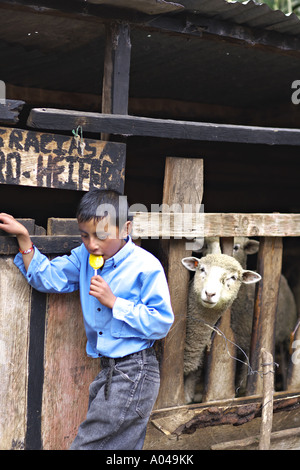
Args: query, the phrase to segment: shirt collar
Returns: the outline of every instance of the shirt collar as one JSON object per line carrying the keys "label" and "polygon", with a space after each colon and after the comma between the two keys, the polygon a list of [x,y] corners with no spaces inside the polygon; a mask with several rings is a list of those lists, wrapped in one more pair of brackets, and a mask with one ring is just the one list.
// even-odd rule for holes
{"label": "shirt collar", "polygon": [[131,237],[128,235],[126,239],[126,243],[115,255],[108,259],[105,263],[106,266],[111,266],[111,265],[115,267],[131,254],[134,249],[134,244],[132,241]]}

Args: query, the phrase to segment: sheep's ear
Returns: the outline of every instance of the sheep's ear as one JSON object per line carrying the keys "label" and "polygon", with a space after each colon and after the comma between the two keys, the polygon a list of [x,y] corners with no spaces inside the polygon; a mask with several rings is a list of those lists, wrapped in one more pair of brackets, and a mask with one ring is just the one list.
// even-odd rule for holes
{"label": "sheep's ear", "polygon": [[244,249],[245,253],[248,255],[257,253],[259,249],[259,241],[251,239],[248,239],[245,244]]}
{"label": "sheep's ear", "polygon": [[250,284],[258,282],[261,280],[261,276],[257,273],[253,271],[248,270],[244,270],[242,276],[242,282],[246,284]]}
{"label": "sheep's ear", "polygon": [[195,257],[186,257],[181,260],[182,264],[189,270],[191,271],[195,271],[199,263],[199,259]]}

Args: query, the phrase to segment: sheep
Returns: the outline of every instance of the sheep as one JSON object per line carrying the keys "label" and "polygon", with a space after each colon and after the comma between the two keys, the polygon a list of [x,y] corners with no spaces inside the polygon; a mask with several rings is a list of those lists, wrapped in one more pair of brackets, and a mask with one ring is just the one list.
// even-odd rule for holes
{"label": "sheep", "polygon": [[200,259],[193,256],[182,259],[182,263],[188,270],[196,272],[189,287],[185,346],[184,357],[185,395],[186,402],[192,402],[194,395],[195,376],[198,369],[202,368],[205,350],[210,347],[212,328],[225,311],[230,307],[237,296],[240,288],[242,284],[249,284],[258,282],[261,278],[259,274],[253,271],[243,269],[239,262],[229,255],[219,254],[210,254]]}
{"label": "sheep", "polygon": [[[233,303],[231,310],[231,324],[235,337],[236,342],[248,357],[250,352],[250,343],[252,330],[253,316],[255,297],[255,285],[242,285],[236,300]],[[282,352],[288,349],[290,335],[296,325],[297,319],[297,309],[294,296],[285,277],[281,274],[276,316],[275,337],[275,347]],[[246,237],[235,237],[233,247],[233,256],[241,265],[245,270],[247,265],[247,259],[248,255],[257,253],[260,242]],[[210,253],[221,252],[220,244],[218,236],[205,239],[202,251],[204,256]],[[246,384],[247,369],[244,364],[241,368],[237,382],[241,393]],[[246,361],[246,357],[238,349],[238,356],[242,361]],[[283,386],[285,386],[286,379],[284,369],[283,372]]]}

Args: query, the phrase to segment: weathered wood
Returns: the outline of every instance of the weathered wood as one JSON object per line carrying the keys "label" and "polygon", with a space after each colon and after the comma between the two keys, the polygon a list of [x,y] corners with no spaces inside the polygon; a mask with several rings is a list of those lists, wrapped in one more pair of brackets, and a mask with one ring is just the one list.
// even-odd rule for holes
{"label": "weathered wood", "polygon": [[13,264],[13,258],[1,256],[0,261],[0,379],[1,383],[0,392],[0,446],[2,450],[17,449],[24,449],[26,433],[27,421],[28,353],[30,306],[31,287],[27,283],[24,277]]}
{"label": "weathered wood", "polygon": [[[180,11],[184,9],[184,7],[178,3],[162,0],[159,1],[155,0],[113,0],[113,6],[116,7],[130,9],[142,12],[151,15],[153,15],[171,12]],[[104,4],[106,5],[110,3],[105,0],[89,0],[89,3],[93,3],[99,5]]]}
{"label": "weathered wood", "polygon": [[[182,267],[181,258],[188,256],[191,251],[186,251],[186,240],[166,240],[162,243],[163,257],[165,261],[168,281],[175,320],[168,335],[162,342],[161,377],[161,385],[159,394],[155,407],[160,408],[184,403],[183,368],[183,361],[185,341],[186,319],[189,272]],[[167,158],[166,162],[163,195],[163,204],[170,206],[174,204],[189,204],[193,206],[195,211],[197,205],[201,204],[203,191],[203,161],[197,159]]]}
{"label": "weathered wood", "polygon": [[129,24],[111,23],[106,26],[106,43],[104,65],[104,71],[102,95],[102,113],[107,114],[128,114],[128,108],[129,80],[131,48]]}
{"label": "weathered wood", "polygon": [[[130,29],[128,24],[112,22],[106,25],[104,68],[102,94],[102,113],[109,114],[128,114],[129,84],[130,59],[131,55]],[[101,133],[101,139],[107,141],[111,139],[109,133]]]}
{"label": "weathered wood", "polygon": [[86,343],[86,336],[84,330],[80,303],[79,292],[70,294],[50,294],[48,300],[47,323],[45,346],[44,381],[42,415],[42,438],[44,450],[65,450],[69,447],[77,432],[78,427],[85,418],[88,404],[88,386],[99,372],[100,368],[99,361],[87,357],[85,349]]}
{"label": "weathered wood", "polygon": [[[215,334],[212,343],[208,356],[208,363],[205,371],[206,375],[205,384],[205,391],[203,395],[203,401],[205,402],[229,398],[235,396],[235,377],[236,363],[235,361],[236,351],[234,334],[231,327],[231,309],[229,308],[223,314],[218,325],[218,330],[220,330],[220,334]],[[222,238],[220,239],[222,253],[232,257],[234,240],[232,236],[231,238]]]}
{"label": "weathered wood", "polygon": [[47,231],[48,235],[54,235],[52,234],[59,235],[78,235],[79,232],[77,219],[75,218],[48,218],[47,225]]}
{"label": "weathered wood", "polygon": [[[282,239],[278,237],[273,238],[269,237],[265,237],[260,242],[260,246],[258,256],[257,270],[262,277],[262,279],[257,286],[254,311],[250,353],[250,363],[253,371],[261,371],[261,356],[260,352],[263,347],[274,356],[275,340],[275,329],[277,302],[279,289],[282,263]],[[247,390],[250,395],[261,393],[263,384],[260,376],[257,372],[248,376]]]}
{"label": "weathered wood", "polygon": [[259,450],[269,450],[270,447],[273,418],[273,404],[274,382],[274,365],[273,358],[272,354],[268,351],[262,347],[261,354],[261,363],[263,378],[263,391],[262,414],[262,420],[261,424],[259,446]]}
{"label": "weathered wood", "polygon": [[144,136],[201,141],[275,145],[300,146],[300,130],[296,129],[261,127],[185,121],[167,120],[142,117],[117,115],[54,109],[52,108],[35,108],[31,110],[27,123],[30,127],[55,130],[66,130],[71,129],[78,125],[82,125],[87,132],[100,132],[118,135],[131,136]]}
{"label": "weathered wood", "polygon": [[[153,449],[182,450],[211,449],[212,445],[221,443],[225,441],[239,439],[251,436],[258,436],[260,427],[262,407],[262,396],[245,397],[216,401],[209,403],[204,403],[174,407],[153,411],[149,421],[144,449],[155,450]],[[300,393],[276,392],[274,396],[274,413],[273,426],[274,432],[291,427],[291,418],[295,427],[300,426]],[[300,444],[300,440],[298,437],[298,448]]]}
{"label": "weathered wood", "polygon": [[[271,433],[270,446],[270,450],[290,450],[292,449],[299,450],[300,442],[300,427],[283,430]],[[229,441],[214,445],[211,446],[211,450],[258,450],[259,435],[255,435],[247,438],[231,441]]]}
{"label": "weathered wood", "polygon": [[[42,253],[47,254],[62,254],[69,253],[73,249],[80,245],[81,241],[81,236],[69,235],[71,236],[66,235],[52,236],[39,235],[35,236],[30,236],[33,243]],[[18,244],[16,238],[13,236],[0,236],[0,254],[5,255],[10,255],[18,253]]]}
{"label": "weathered wood", "polygon": [[[177,213],[158,213],[132,212],[133,216],[133,237],[176,237],[185,237],[190,238],[202,236],[206,237],[213,236],[227,237],[242,236],[267,236],[272,237],[280,236],[285,237],[300,236],[300,214],[263,214],[201,213],[193,214],[183,212],[183,216]],[[72,235],[78,233],[77,221],[74,219],[51,218],[47,220],[49,224],[55,224],[56,235],[68,234]],[[66,233],[62,230],[68,230]]]}
{"label": "weathered wood", "polygon": [[5,99],[4,102],[0,102],[0,123],[3,124],[8,124],[13,125],[17,123],[19,119],[19,114],[24,106],[25,102],[20,100],[9,100]]}
{"label": "weathered wood", "polygon": [[[26,131],[20,129],[0,128],[0,184],[8,184],[88,191],[93,188],[113,189],[122,193],[124,188],[125,145],[120,143],[105,142],[88,139],[84,139],[85,146],[83,154],[75,137]],[[70,135],[73,128],[68,128]],[[79,126],[75,123],[75,129]],[[85,126],[81,123],[84,131]]]}
{"label": "weathered wood", "polygon": [[[145,238],[186,238],[216,236],[226,237],[235,236],[266,236],[270,237],[287,236],[300,236],[300,214],[227,214],[217,213],[213,214],[191,213],[140,213],[134,213],[132,239]],[[78,232],[76,219],[55,219],[49,219],[49,224],[55,224],[58,235],[49,236],[37,235],[32,235],[33,243],[42,251],[47,254],[56,254],[68,252],[80,244],[81,240],[80,235],[74,235]],[[0,254],[17,254],[18,246],[15,237],[9,236],[0,231]],[[26,225],[33,224],[35,223],[28,221]],[[19,219],[24,222],[27,219]],[[71,235],[63,235],[67,232]]]}
{"label": "weathered wood", "polygon": [[[125,7],[118,10],[118,19],[130,23],[136,27],[168,33],[174,33],[182,35],[183,40],[190,36],[197,37],[201,40],[210,38],[215,41],[227,41],[238,44],[244,43],[248,47],[267,47],[268,51],[272,48],[272,52],[288,55],[292,54],[297,58],[299,53],[299,40],[297,36],[285,34],[284,41],[281,33],[271,30],[271,31],[256,27],[250,28],[241,24],[236,24],[231,21],[217,20],[216,17],[211,18],[206,15],[195,14],[183,12],[184,17],[178,14],[174,15],[167,15],[168,11],[184,10],[184,6],[177,3],[152,0],[145,2],[138,0],[131,0],[130,4],[138,11],[133,15],[131,9],[127,8],[128,0],[116,0]],[[111,21],[116,19],[115,9],[91,9],[87,2],[84,11],[79,3],[64,4],[62,9],[54,0],[39,0],[39,6],[26,4],[21,0],[15,0],[12,4],[11,0],[1,0],[0,7],[14,11],[20,8],[24,11],[36,14],[38,9],[39,15],[49,15],[55,17],[65,17],[66,13],[70,19],[81,20],[92,22],[102,22],[104,18]]]}
{"label": "weathered wood", "polygon": [[[134,236],[143,238],[160,237],[164,238],[173,237],[185,237],[187,238],[221,236],[219,237],[247,236],[251,237],[258,236],[278,237],[295,236],[300,236],[300,214],[273,214],[211,213],[197,213],[192,214],[184,211],[184,207],[181,207],[182,212],[178,213],[163,214],[156,212],[138,212],[134,213],[134,217],[133,232]],[[168,219],[168,223],[163,222]]]}

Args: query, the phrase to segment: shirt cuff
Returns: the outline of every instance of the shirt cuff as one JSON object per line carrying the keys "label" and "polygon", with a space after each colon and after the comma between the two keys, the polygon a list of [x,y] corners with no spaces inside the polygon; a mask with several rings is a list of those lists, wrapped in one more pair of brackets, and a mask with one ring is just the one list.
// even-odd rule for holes
{"label": "shirt cuff", "polygon": [[35,247],[34,248],[34,254],[28,268],[27,272],[24,265],[22,254],[20,252],[16,255],[14,259],[14,263],[16,266],[27,279],[29,282],[30,280],[33,272],[38,259],[40,255],[40,254],[39,250]]}

